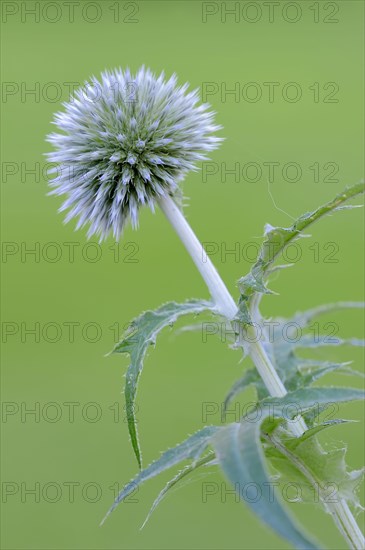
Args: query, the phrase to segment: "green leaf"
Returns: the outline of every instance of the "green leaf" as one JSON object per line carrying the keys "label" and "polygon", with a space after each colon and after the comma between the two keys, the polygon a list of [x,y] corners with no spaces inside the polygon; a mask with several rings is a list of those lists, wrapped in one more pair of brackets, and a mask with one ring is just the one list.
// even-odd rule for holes
{"label": "green leaf", "polygon": [[[265,343],[266,350],[274,362],[280,378],[288,391],[293,391],[301,387],[307,387],[326,374],[333,371],[343,374],[363,377],[363,374],[349,367],[350,362],[339,363],[308,359],[304,359],[296,355],[295,351],[301,348],[310,347],[310,348],[328,345],[363,345],[363,341],[356,339],[345,340],[322,335],[316,335],[305,334],[297,341],[291,338],[287,328],[293,327],[293,331],[306,328],[316,317],[336,310],[351,309],[359,309],[364,307],[364,302],[338,302],[331,304],[324,305],[302,312],[298,312],[291,318],[286,319],[280,318],[272,320],[272,325],[275,329],[270,335],[270,341]],[[243,376],[231,388],[224,402],[224,410],[228,407],[229,403],[249,386],[255,386],[259,401],[269,395],[258,372],[254,367],[246,371]],[[283,338],[285,333],[287,337]]]}
{"label": "green leaf", "polygon": [[[232,424],[216,433],[211,443],[216,453],[217,459],[224,473],[240,496],[255,514],[278,534],[289,541],[298,549],[313,549],[317,548],[316,544],[306,537],[289,513],[284,508],[270,481],[270,477],[265,462],[265,458],[260,439],[260,430],[262,421],[253,423],[245,422]],[[273,499],[270,487],[274,490],[275,495]],[[254,489],[251,495],[249,489],[253,485]]]}
{"label": "green leaf", "polygon": [[347,309],[363,309],[365,306],[365,302],[343,301],[329,304],[321,305],[303,312],[299,312],[294,315],[290,320],[288,318],[287,322],[292,322],[301,328],[305,328],[316,318],[321,315],[323,315],[333,311]]}
{"label": "green leaf", "polygon": [[239,279],[238,285],[242,295],[247,298],[251,297],[255,293],[265,293],[269,292],[265,283],[265,278],[273,263],[289,243],[301,236],[302,232],[307,229],[310,225],[324,216],[334,211],[343,209],[343,204],[347,201],[364,192],[365,188],[364,182],[361,182],[351,187],[348,187],[332,200],[313,211],[305,214],[301,216],[288,228],[266,225],[265,230],[265,235],[266,239],[263,244],[256,262],[252,268],[249,274]]}
{"label": "green leaf", "polygon": [[330,346],[338,346],[347,345],[357,347],[365,347],[365,340],[361,339],[355,338],[344,339],[335,337],[335,338],[330,337],[327,335],[321,335],[315,336],[306,334],[292,347],[299,348],[312,348]]}
{"label": "green leaf", "polygon": [[194,434],[180,444],[173,448],[169,449],[162,454],[160,458],[153,462],[146,468],[140,472],[135,478],[124,487],[115,500],[112,506],[101,523],[101,526],[107,518],[122,501],[144,482],[156,476],[166,470],[178,464],[184,460],[191,459],[196,463],[209,444],[212,437],[221,427],[208,426]]}
{"label": "green leaf", "polygon": [[[244,325],[253,325],[252,321],[247,298],[244,296],[240,296],[240,298],[238,304],[238,311],[236,315],[236,319],[241,323]],[[239,326],[238,328],[238,334],[239,332]]]}
{"label": "green leaf", "polygon": [[136,425],[136,421],[134,409],[138,380],[143,368],[143,361],[149,346],[155,343],[156,336],[166,326],[172,326],[179,316],[190,314],[198,314],[207,310],[215,312],[214,305],[210,302],[199,300],[191,300],[180,304],[173,302],[166,303],[155,311],[146,311],[132,322],[121,340],[115,347],[112,353],[128,353],[131,361],[126,373],[125,396],[128,427],[132,445],[140,468],[142,463]]}
{"label": "green leaf", "polygon": [[271,418],[278,410],[288,421],[298,415],[302,415],[311,425],[317,420],[320,413],[327,409],[329,405],[336,403],[342,403],[364,399],[365,395],[364,391],[359,389],[335,387],[312,387],[307,388],[302,388],[289,392],[284,396],[280,398],[272,397],[265,398],[257,404],[257,408],[261,409],[269,408]]}
{"label": "green leaf", "polygon": [[308,386],[323,376],[331,372],[335,371],[340,374],[356,376],[364,378],[364,374],[349,367],[351,362],[342,363],[320,362],[315,362],[307,361],[299,367],[300,374],[299,378],[294,376],[289,380],[288,389],[292,389],[295,383],[295,389],[301,386]]}
{"label": "green leaf", "polygon": [[332,502],[336,502],[343,499],[355,506],[359,506],[356,490],[363,476],[363,470],[348,471],[345,459],[346,450],[343,446],[324,451],[316,439],[317,434],[327,428],[346,422],[339,420],[325,423],[308,430],[300,437],[290,437],[280,440],[274,436],[268,436],[267,439],[273,447],[266,448],[266,456],[270,456],[270,462],[277,470],[283,483],[297,481],[302,490],[301,494],[302,500],[306,502],[318,502],[318,497],[326,507]]}
{"label": "green leaf", "polygon": [[[277,495],[273,498],[269,490],[270,484],[270,476],[266,467],[264,450],[261,443],[262,427],[264,423],[266,436],[272,438],[271,433],[283,419],[288,421],[293,419],[304,412],[325,404],[351,401],[365,398],[365,392],[361,390],[345,388],[304,388],[291,392],[280,398],[268,397],[258,403],[257,407],[261,414],[253,423],[251,413],[242,419],[241,423],[232,424],[218,431],[211,440],[211,444],[216,454],[217,459],[226,476],[239,494],[243,499],[242,490],[250,484],[254,484],[255,488],[251,496],[246,492],[244,500],[257,516],[280,535],[288,540],[298,548],[313,548],[317,547],[300,530],[292,518],[286,511]],[[311,451],[313,458],[308,451],[305,460],[310,463],[316,462],[316,477],[310,479],[310,483],[319,479],[322,483],[321,471],[325,469],[327,460],[331,475],[338,471],[339,461],[344,460],[344,454],[334,456],[323,452],[312,445]],[[360,476],[346,473],[341,486],[350,481],[357,482]],[[289,464],[291,473],[298,470],[298,464],[291,464],[294,458],[290,457]],[[304,434],[299,446],[308,440],[315,441],[315,439]],[[303,472],[299,471],[299,479],[302,479]],[[310,435],[315,435],[318,430],[314,430]],[[335,463],[337,464],[336,469],[330,466]],[[319,450],[319,458],[314,456]],[[268,425],[274,429],[266,429]],[[271,486],[275,494],[275,489]]]}
{"label": "green leaf", "polygon": [[332,403],[340,403],[365,399],[365,392],[359,389],[336,387],[313,387],[309,388],[302,388],[295,391],[289,392],[284,396],[279,398],[273,397],[264,398],[257,406],[264,409],[268,408],[271,414],[277,415],[275,411],[277,407],[280,415],[288,419],[293,418],[298,415],[317,406]]}
{"label": "green leaf", "polygon": [[238,380],[232,387],[226,397],[223,406],[223,410],[225,414],[229,405],[236,396],[250,386],[254,386],[257,392],[258,399],[260,400],[266,397],[268,393],[264,384],[256,368],[250,368],[244,373],[243,377]]}
{"label": "green leaf", "polygon": [[152,514],[157,507],[166,496],[171,489],[175,486],[182,480],[197,469],[204,465],[208,466],[214,463],[214,453],[210,452],[209,454],[194,462],[186,466],[173,478],[169,481],[161,491],[153,503],[149,512],[146,518],[141,527],[141,531],[149,520]]}
{"label": "green leaf", "polygon": [[331,427],[335,427],[339,425],[348,424],[356,422],[352,420],[338,419],[334,419],[322,423],[308,429],[304,432],[302,436],[298,437],[289,437],[285,442],[289,449],[293,451],[304,442],[313,437],[317,435],[321,432]]}
{"label": "green leaf", "polygon": [[[291,364],[290,370],[285,372],[285,376],[280,377],[285,381],[286,388],[288,391],[289,399],[296,396],[295,391],[302,388],[307,388],[308,393],[312,391],[308,386],[326,374],[333,371],[348,375],[358,376],[364,378],[364,374],[348,367],[350,363],[334,363],[308,360],[296,358],[295,363],[296,370]],[[256,369],[252,368],[246,371],[243,377],[236,382],[230,390],[224,402],[223,409],[225,412],[229,405],[236,396],[247,388],[252,385],[256,388],[259,402],[266,402],[266,397],[269,401],[277,398],[270,398],[261,378]],[[312,395],[316,395],[317,390],[327,389],[329,388],[316,388]],[[278,368],[279,374],[283,374],[282,370]]]}
{"label": "green leaf", "polygon": [[357,371],[349,368],[349,363],[342,363],[326,362],[314,359],[303,359],[297,355],[297,350],[308,348],[315,348],[327,346],[340,346],[344,345],[363,346],[365,341],[356,338],[344,339],[327,335],[310,333],[302,333],[317,316],[336,310],[364,308],[364,302],[339,302],[334,304],[324,305],[302,312],[297,313],[291,318],[275,318],[271,320],[273,329],[270,335],[270,342],[265,343],[267,351],[275,365],[279,375],[288,390],[293,390],[311,384],[320,377],[333,370],[341,374],[360,375]]}

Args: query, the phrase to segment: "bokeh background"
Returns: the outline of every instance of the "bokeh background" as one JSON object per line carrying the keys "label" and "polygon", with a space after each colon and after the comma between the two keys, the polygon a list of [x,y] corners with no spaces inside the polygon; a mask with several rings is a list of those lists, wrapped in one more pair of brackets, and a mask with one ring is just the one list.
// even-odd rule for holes
{"label": "bokeh background", "polygon": [[[122,395],[127,357],[105,356],[128,321],[145,309],[157,307],[165,301],[207,296],[207,292],[187,254],[161,213],[142,212],[138,233],[128,229],[117,248],[111,239],[101,246],[87,244],[85,232],[74,233],[72,224],[64,226],[57,210],[62,200],[47,197],[44,153],[50,149],[44,138],[53,129],[50,120],[68,97],[69,83],[80,83],[106,69],[129,66],[134,71],[143,64],[157,72],[178,73],[179,81],[212,93],[206,97],[216,111],[225,141],[212,158],[214,163],[189,176],[185,182],[186,216],[203,242],[215,243],[212,257],[231,291],[238,297],[235,281],[249,270],[254,254],[248,243],[259,243],[265,223],[289,225],[291,218],[317,206],[362,177],[364,158],[363,127],[363,2],[357,1],[278,3],[273,14],[263,2],[96,2],[2,2],[2,113],[3,363],[1,379],[3,408],[2,425],[2,548],[7,549],[183,549],[288,548],[287,544],[261,525],[231,494],[224,497],[224,479],[216,472],[169,495],[143,531],[138,530],[155,496],[169,475],[149,482],[100,529],[99,524],[116,491],[136,473],[137,466],[129,444]],[[179,332],[165,329],[146,361],[138,395],[138,422],[145,465],[203,425],[202,411],[205,402],[217,403],[218,410],[228,389],[245,367],[238,354],[211,336],[204,344],[201,332]],[[363,299],[363,215],[360,209],[325,218],[311,230],[312,239],[302,240],[300,250],[291,250],[295,265],[272,284],[279,295],[266,297],[262,308],[267,315],[287,315],[326,301]],[[293,503],[290,509],[330,549],[345,547],[328,516],[318,509]],[[361,467],[363,451],[362,425],[354,424],[334,429],[325,439],[330,447],[334,439],[349,442],[348,461],[353,468]],[[343,336],[361,336],[363,319],[359,310],[330,316],[319,320],[335,322]],[[320,349],[321,359],[354,360],[354,368],[363,369],[363,357],[359,349]],[[360,420],[364,413],[361,404],[341,406],[338,416]],[[202,502],[203,482],[216,482],[217,493]],[[224,162],[228,170],[238,163],[241,174],[223,176]],[[268,181],[268,162],[279,163],[272,182]],[[302,174],[297,182],[293,170],[287,163],[296,163]],[[213,414],[207,423],[220,423],[220,413]],[[275,96],[269,98],[269,82],[275,82]],[[257,182],[250,168],[263,170]],[[239,256],[224,253],[239,246]],[[331,376],[329,383],[341,383],[339,376]],[[235,88],[240,97],[223,93]],[[224,8],[236,10],[234,15],[224,14]],[[298,89],[302,96],[293,101]]]}

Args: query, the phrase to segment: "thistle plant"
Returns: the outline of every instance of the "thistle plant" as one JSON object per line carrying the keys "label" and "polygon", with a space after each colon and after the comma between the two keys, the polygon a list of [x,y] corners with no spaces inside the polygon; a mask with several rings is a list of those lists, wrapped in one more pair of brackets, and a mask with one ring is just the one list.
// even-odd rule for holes
{"label": "thistle plant", "polygon": [[[126,373],[125,395],[129,435],[141,471],[118,495],[107,516],[139,485],[162,472],[183,462],[189,461],[159,494],[151,509],[151,513],[171,488],[196,470],[208,466],[220,469],[236,490],[253,483],[260,488],[260,499],[248,498],[244,501],[262,522],[297,548],[317,548],[321,546],[293,518],[277,493],[272,499],[268,487],[274,471],[276,481],[296,481],[302,488],[302,500],[314,503],[316,494],[325,511],[331,514],[336,525],[350,548],[364,549],[364,537],[353,515],[361,508],[356,493],[364,471],[351,471],[345,462],[346,449],[342,447],[323,450],[317,434],[346,421],[340,419],[323,422],[319,414],[331,402],[341,403],[364,399],[364,391],[350,387],[313,386],[315,382],[329,372],[360,375],[347,364],[300,357],[298,350],[330,345],[364,345],[359,339],[328,339],[320,335],[315,340],[306,333],[299,339],[288,338],[288,327],[298,327],[304,330],[320,315],[338,309],[364,307],[360,302],[340,302],[297,313],[290,319],[276,318],[272,324],[277,330],[269,334],[260,309],[261,298],[272,292],[267,286],[271,274],[286,267],[277,263],[286,246],[301,237],[308,227],[328,214],[355,207],[350,201],[365,191],[363,182],[350,187],[322,206],[301,216],[289,227],[265,227],[264,239],[257,260],[250,271],[238,281],[240,296],[236,303],[209,258],[203,256],[201,244],[182,213],[180,181],[222,140],[213,134],[219,127],[213,121],[214,115],[206,104],[200,105],[198,91],[189,92],[187,85],[179,86],[175,76],[166,81],[163,74],[156,76],[142,67],[135,76],[121,70],[103,73],[100,82],[94,78],[67,103],[63,112],[56,115],[55,122],[61,132],[48,136],[55,149],[47,158],[58,164],[50,193],[67,196],[61,210],[68,210],[66,221],[78,216],[77,228],[89,224],[88,237],[96,233],[102,240],[112,233],[117,240],[128,220],[135,228],[138,223],[138,211],[141,206],[160,207],[182,241],[209,289],[210,300],[192,299],[182,303],[170,302],[153,311],[146,311],[133,321],[112,353],[129,355],[130,363]],[[147,350],[164,327],[171,326],[179,317],[206,314],[214,317],[233,334],[231,345],[253,361],[254,367],[246,369],[225,398],[225,407],[249,386],[254,388],[256,396],[257,421],[252,422],[252,411],[237,422],[205,427],[165,453],[143,470],[134,409],[137,387]],[[325,489],[330,482],[336,487],[336,500],[327,500]],[[96,91],[94,99],[90,99],[90,90]]]}

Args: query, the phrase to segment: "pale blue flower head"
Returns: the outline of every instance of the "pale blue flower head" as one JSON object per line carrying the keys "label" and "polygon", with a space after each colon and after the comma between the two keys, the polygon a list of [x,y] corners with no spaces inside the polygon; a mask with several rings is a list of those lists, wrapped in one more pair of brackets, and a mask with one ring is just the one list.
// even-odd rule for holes
{"label": "pale blue flower head", "polygon": [[50,183],[53,188],[51,194],[66,195],[66,199],[60,210],[68,210],[65,222],[77,216],[77,228],[90,224],[88,235],[98,234],[102,240],[111,232],[117,240],[125,224],[129,219],[135,228],[138,224],[138,211],[140,206],[147,205],[152,209],[159,198],[168,195],[179,197],[179,183],[188,171],[195,169],[196,161],[207,159],[204,153],[217,147],[221,139],[211,134],[220,128],[213,123],[213,115],[207,104],[199,104],[199,91],[188,91],[188,85],[179,86],[175,75],[166,81],[163,73],[157,77],[149,70],[142,68],[134,76],[128,71],[117,70],[103,73],[100,81],[93,78],[74,94],[68,103],[64,104],[65,110],[55,115],[55,123],[62,133],[54,133],[47,137],[56,150],[48,154],[48,160],[57,166],[53,169],[55,176]]}

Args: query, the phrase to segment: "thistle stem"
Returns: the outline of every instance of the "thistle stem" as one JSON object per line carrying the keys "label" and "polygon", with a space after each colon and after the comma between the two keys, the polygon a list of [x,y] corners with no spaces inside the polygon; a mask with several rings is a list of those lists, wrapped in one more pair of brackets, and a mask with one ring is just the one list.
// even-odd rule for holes
{"label": "thistle stem", "polygon": [[[163,212],[174,228],[203,278],[208,288],[218,312],[233,323],[239,310],[235,302],[213,264],[208,256],[204,252],[202,245],[191,228],[184,215],[171,197],[159,198],[159,205]],[[256,340],[248,345],[248,352],[256,367],[270,395],[276,397],[282,397],[286,395],[287,391],[274,366],[260,341]],[[337,526],[351,548],[355,550],[363,550],[365,546],[365,539],[354,518],[345,500],[340,500],[339,502],[327,504],[327,509],[332,515]],[[299,417],[296,421],[290,424],[290,428],[293,434],[299,437],[306,431],[307,427],[303,418]],[[254,321],[258,321],[258,302],[252,309]],[[239,340],[243,345],[243,339],[241,335]]]}
{"label": "thistle stem", "polygon": [[171,197],[159,198],[159,205],[165,215],[172,225],[194,262],[205,282],[209,290],[217,309],[222,315],[231,320],[236,316],[238,310],[236,304],[211,261],[209,257],[205,254],[202,245],[198,239],[181,211]]}

